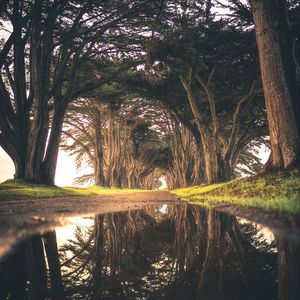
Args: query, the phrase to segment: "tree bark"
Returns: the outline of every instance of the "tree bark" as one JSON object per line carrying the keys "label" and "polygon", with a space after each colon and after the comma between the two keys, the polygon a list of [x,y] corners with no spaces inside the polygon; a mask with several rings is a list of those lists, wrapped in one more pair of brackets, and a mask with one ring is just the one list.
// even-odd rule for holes
{"label": "tree bark", "polygon": [[102,125],[100,112],[96,109],[94,110],[95,118],[95,131],[96,135],[95,146],[95,167],[94,171],[95,177],[95,185],[106,186],[105,178],[104,173],[104,167],[103,169],[104,164],[103,143]]}
{"label": "tree bark", "polygon": [[[181,76],[180,75],[180,79],[184,88],[185,88],[189,102],[191,110],[195,118],[195,122],[201,137],[201,139],[204,155],[205,169],[206,179],[208,184],[214,183],[218,181],[218,173],[217,175],[218,168],[215,164],[214,155],[215,151],[211,144],[213,141],[211,132],[208,125],[206,125],[207,121],[201,113],[198,108],[195,95],[191,88],[189,80],[186,79]],[[192,74],[192,70],[190,68],[190,78]]]}
{"label": "tree bark", "polygon": [[53,113],[53,117],[51,130],[49,140],[45,157],[42,167],[43,167],[41,177],[43,184],[54,185],[55,175],[56,170],[59,147],[61,137],[64,118],[68,106],[68,102],[66,100],[57,103]]}
{"label": "tree bark", "polygon": [[255,26],[257,45],[258,49],[261,73],[265,99],[269,126],[271,146],[271,169],[286,169],[298,165],[299,167],[300,142],[299,135],[299,128],[297,122],[295,109],[299,108],[299,99],[297,95],[295,70],[296,66],[293,53],[292,48],[287,42],[290,31],[286,13],[286,1],[282,0],[251,0],[252,10]]}

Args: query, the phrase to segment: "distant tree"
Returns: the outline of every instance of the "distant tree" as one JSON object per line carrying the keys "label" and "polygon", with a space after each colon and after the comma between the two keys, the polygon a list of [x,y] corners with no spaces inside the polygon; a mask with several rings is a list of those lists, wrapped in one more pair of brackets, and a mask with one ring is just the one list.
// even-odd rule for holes
{"label": "distant tree", "polygon": [[[88,99],[75,101],[66,116],[63,132],[63,142],[61,146],[64,150],[75,156],[79,168],[86,163],[93,169],[93,173],[89,176],[86,174],[81,177],[77,178],[77,182],[81,183],[85,180],[89,179],[97,185],[136,188],[153,188],[160,185],[158,180],[159,174],[156,170],[163,163],[164,155],[163,143],[159,138],[158,133],[155,128],[150,128],[157,126],[154,119],[157,113],[144,99],[134,99],[122,100],[118,97],[126,97],[126,92],[120,86],[110,87],[107,84],[106,91],[99,91],[100,98],[106,98],[106,103],[100,101],[100,99]],[[121,101],[121,103],[115,103],[112,101]]]}
{"label": "distant tree", "polygon": [[165,171],[168,188],[171,189],[182,187],[187,187],[193,185],[201,184],[204,180],[203,167],[203,160],[199,156],[201,145],[197,141],[189,129],[176,118],[172,113],[165,109],[164,111],[165,131],[165,135],[163,138],[168,145],[169,152],[168,167]]}

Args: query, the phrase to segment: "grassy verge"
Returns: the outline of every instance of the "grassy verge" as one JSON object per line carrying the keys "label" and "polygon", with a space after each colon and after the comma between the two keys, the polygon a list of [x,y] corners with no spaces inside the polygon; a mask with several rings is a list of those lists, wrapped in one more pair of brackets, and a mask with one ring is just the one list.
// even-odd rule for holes
{"label": "grassy verge", "polygon": [[131,193],[136,192],[140,192],[144,190],[125,189],[111,188],[107,188],[95,186],[85,188],[67,187],[52,187],[44,185],[31,184],[20,180],[8,180],[0,184],[0,201],[26,199],[46,198],[67,196],[71,196],[104,195],[122,195]]}
{"label": "grassy verge", "polygon": [[186,188],[175,189],[169,192],[174,193],[184,200],[205,205],[209,205],[211,203],[226,203],[238,205],[246,207],[252,207],[261,208],[265,210],[274,210],[282,212],[287,212],[300,213],[300,170],[293,170],[285,173],[280,172],[260,175],[246,178],[238,179],[225,183],[210,185],[197,186]]}

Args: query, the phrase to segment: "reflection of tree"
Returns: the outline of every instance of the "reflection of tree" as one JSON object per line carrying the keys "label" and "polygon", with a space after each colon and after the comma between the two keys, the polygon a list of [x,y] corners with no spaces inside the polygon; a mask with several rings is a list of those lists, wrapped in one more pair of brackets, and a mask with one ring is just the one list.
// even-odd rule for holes
{"label": "reflection of tree", "polygon": [[74,239],[68,241],[68,243],[61,247],[59,252],[61,263],[63,280],[66,291],[68,298],[72,295],[77,295],[75,299],[87,299],[88,295],[90,295],[91,286],[90,283],[91,281],[90,276],[92,268],[94,257],[93,248],[94,232],[94,228],[90,228],[84,232],[80,227],[76,227],[74,235]]}
{"label": "reflection of tree", "polygon": [[[96,216],[93,228],[88,229],[87,236],[77,228],[76,239],[65,246],[62,254],[71,251],[73,259],[65,259],[69,274],[77,270],[69,287],[74,299],[121,299],[125,297],[147,296],[151,299],[217,299],[222,298],[241,299],[271,299],[276,293],[274,264],[276,254],[269,251],[270,245],[263,241],[258,242],[258,232],[256,227],[251,224],[241,224],[235,217],[231,217],[213,210],[206,210],[199,207],[184,204],[167,208],[168,212],[164,217],[155,209],[108,214],[104,216]],[[75,294],[75,285],[82,295]]]}
{"label": "reflection of tree", "polygon": [[292,300],[296,300],[300,298],[300,290],[299,283],[300,273],[299,269],[300,263],[300,258],[299,260],[300,253],[299,238],[297,237],[289,240],[282,236],[277,236],[278,242],[278,300],[286,300],[284,299]]}
{"label": "reflection of tree", "polygon": [[27,299],[25,291],[26,280],[25,273],[25,248],[23,244],[16,252],[13,256],[10,256],[7,260],[0,264],[0,299],[6,299],[9,294],[12,300],[21,299]]}
{"label": "reflection of tree", "polygon": [[183,205],[179,206],[175,206],[169,209],[169,214],[174,230],[174,254],[173,252],[174,260],[174,267],[177,272],[182,273],[186,268],[190,268],[199,254],[205,248],[206,242],[206,215],[205,211],[193,206],[187,205]]}
{"label": "reflection of tree", "polygon": [[[145,242],[152,239],[155,244],[159,243],[156,236],[156,222],[154,217],[155,211],[151,208],[153,216],[144,210],[107,214],[103,216],[96,216],[93,227],[84,232],[80,228],[76,228],[75,239],[64,245],[61,249],[61,256],[63,261],[63,275],[67,288],[67,292],[75,299],[85,299],[90,298],[94,299],[103,298],[107,294],[111,297],[116,297],[119,295],[129,293],[129,290],[136,289],[137,282],[134,282],[135,277],[142,273],[144,274],[150,266],[145,258],[141,261],[139,255]],[[79,289],[81,294],[75,294]]]}
{"label": "reflection of tree", "polygon": [[65,299],[64,290],[63,288],[62,281],[60,263],[58,252],[57,242],[56,237],[56,233],[54,232],[47,232],[43,237],[45,250],[46,252],[49,269],[50,281],[52,289],[51,288],[52,295],[52,299],[55,300],[60,300]]}
{"label": "reflection of tree", "polygon": [[104,216],[102,215],[100,216],[96,216],[95,219],[95,267],[93,273],[93,300],[97,294],[98,289],[101,288],[102,269],[103,265],[104,243]]}
{"label": "reflection of tree", "polygon": [[[66,243],[58,252],[55,233],[51,232],[41,237],[35,237],[24,243],[18,251],[6,261],[0,264],[0,299],[24,300],[28,299],[65,299],[63,285],[68,299],[134,299],[138,298],[155,299],[246,299],[264,300],[277,298],[277,287],[279,300],[286,299],[298,299],[299,293],[298,283],[299,275],[299,240],[287,240],[278,235],[278,257],[273,244],[263,239],[255,225],[241,221],[235,217],[226,215],[215,210],[183,204],[170,207],[165,212],[151,206],[141,210],[108,214],[95,217],[93,226],[83,229],[77,226],[74,238]],[[278,288],[276,281],[277,271],[276,264],[278,260]]]}
{"label": "reflection of tree", "polygon": [[[173,214],[174,223],[177,243],[176,248],[180,250],[180,254],[184,253],[185,263],[181,269],[185,269],[169,289],[168,294],[168,299],[185,299],[185,298],[196,299],[271,299],[276,294],[274,266],[275,264],[275,255],[264,250],[266,245],[260,249],[258,249],[252,245],[253,240],[257,234],[256,228],[248,224],[244,225],[238,223],[237,219],[211,209],[206,211],[195,206],[189,206],[184,208],[174,207],[177,212]],[[198,235],[198,243],[189,235]],[[192,255],[189,247],[195,249]],[[191,220],[190,224],[186,219],[187,219]],[[195,286],[194,290],[191,286]]]}
{"label": "reflection of tree", "polygon": [[61,279],[60,264],[57,247],[56,235],[55,232],[49,232],[44,235],[31,238],[27,241],[23,243],[17,251],[7,259],[4,263],[0,264],[0,299],[24,300],[29,299],[40,300],[49,299],[49,297],[53,300],[64,300],[65,298]]}

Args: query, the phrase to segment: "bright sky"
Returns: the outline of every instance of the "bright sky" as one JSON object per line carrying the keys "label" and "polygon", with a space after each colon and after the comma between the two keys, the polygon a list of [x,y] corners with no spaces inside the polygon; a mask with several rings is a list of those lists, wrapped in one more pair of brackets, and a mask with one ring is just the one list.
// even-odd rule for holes
{"label": "bright sky", "polygon": [[[74,185],[73,182],[74,178],[78,176],[75,170],[75,162],[73,157],[68,155],[64,152],[60,150],[59,152],[58,161],[55,180],[55,184],[59,186],[67,186]],[[12,161],[2,148],[0,146],[0,183],[8,179],[12,179],[14,174],[14,166]]]}
{"label": "bright sky", "polygon": [[12,161],[10,158],[0,146],[0,182],[3,182],[4,180],[13,178],[14,170],[14,166]]}

